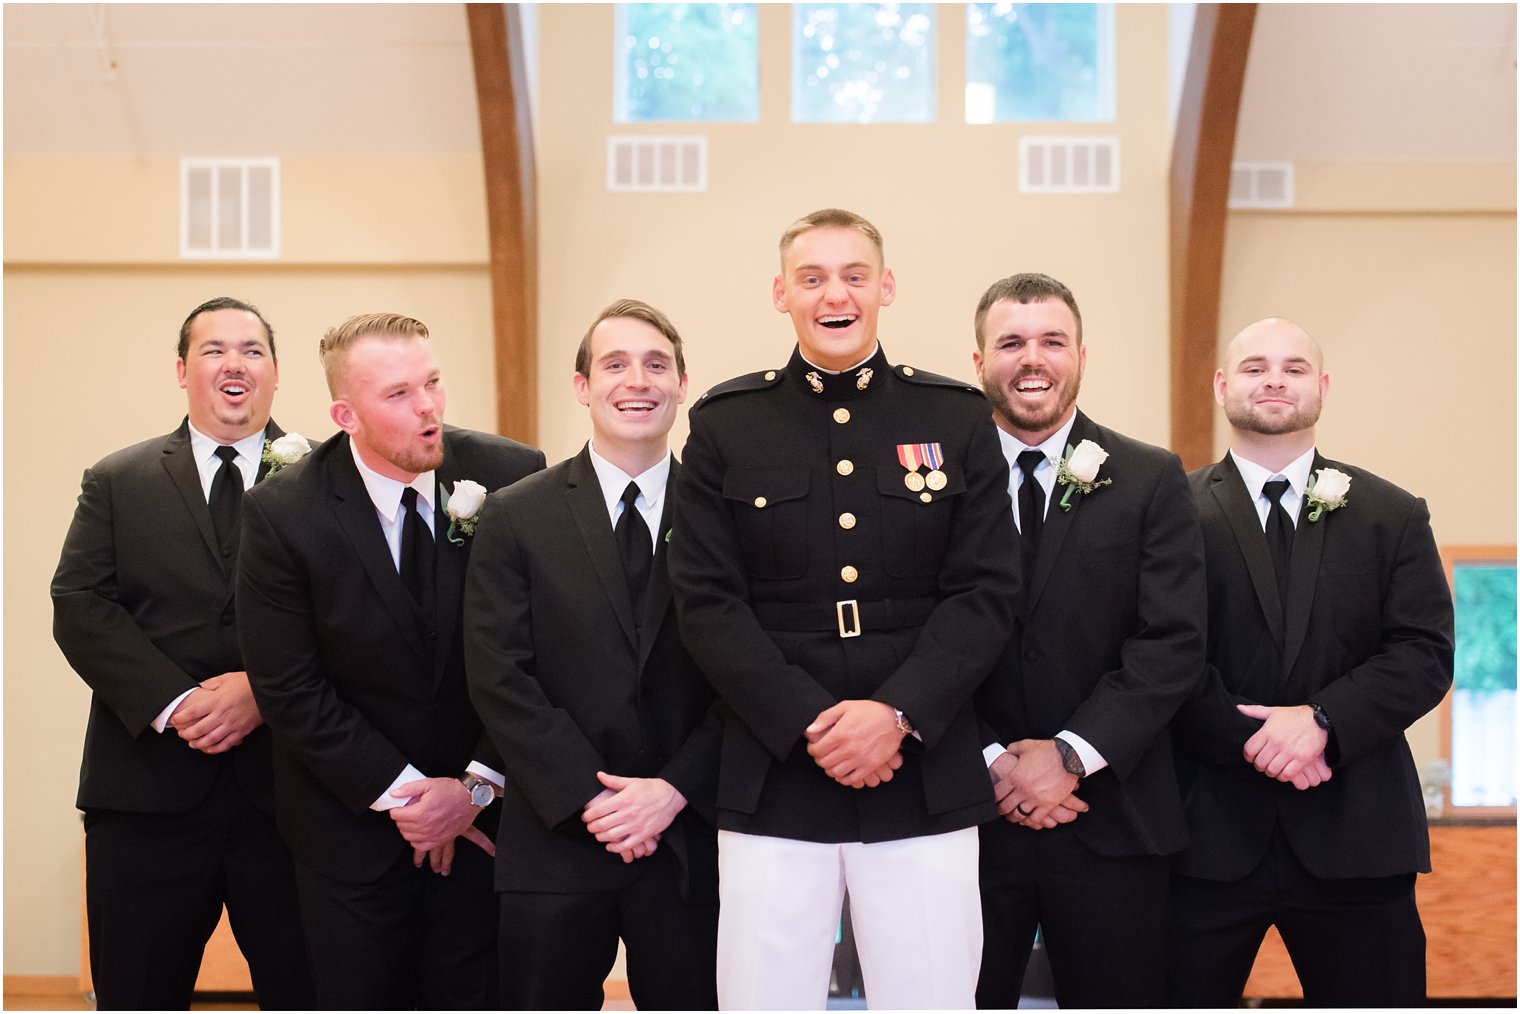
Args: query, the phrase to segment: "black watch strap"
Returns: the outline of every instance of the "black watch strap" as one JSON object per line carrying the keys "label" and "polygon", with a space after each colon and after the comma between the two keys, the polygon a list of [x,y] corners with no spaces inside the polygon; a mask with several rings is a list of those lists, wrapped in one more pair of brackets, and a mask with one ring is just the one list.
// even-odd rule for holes
{"label": "black watch strap", "polygon": [[1332,725],[1330,720],[1321,706],[1314,702],[1309,702],[1308,705],[1311,709],[1316,723],[1319,727],[1328,733],[1333,731]]}
{"label": "black watch strap", "polygon": [[1060,755],[1064,770],[1080,778],[1085,777],[1085,767],[1075,749],[1066,741],[1058,737],[1053,740]]}

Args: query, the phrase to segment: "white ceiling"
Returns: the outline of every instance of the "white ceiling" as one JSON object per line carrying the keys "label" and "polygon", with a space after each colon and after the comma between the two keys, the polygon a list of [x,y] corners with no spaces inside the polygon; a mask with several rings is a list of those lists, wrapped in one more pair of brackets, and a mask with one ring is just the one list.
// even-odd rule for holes
{"label": "white ceiling", "polygon": [[[144,155],[225,155],[420,154],[477,150],[479,142],[468,32],[461,4],[5,4],[4,11],[4,146],[7,154]],[[1239,126],[1236,158],[1306,161],[1514,161],[1516,145],[1515,5],[1262,4],[1256,22]]]}

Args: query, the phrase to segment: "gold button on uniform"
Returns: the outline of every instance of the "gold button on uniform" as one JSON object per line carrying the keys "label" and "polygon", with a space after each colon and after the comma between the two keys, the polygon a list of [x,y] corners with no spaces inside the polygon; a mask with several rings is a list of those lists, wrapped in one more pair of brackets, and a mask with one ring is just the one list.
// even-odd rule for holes
{"label": "gold button on uniform", "polygon": [[833,414],[833,418],[836,423],[843,424],[847,423],[850,419],[850,413],[848,409],[841,407],[835,410]]}
{"label": "gold button on uniform", "polygon": [[767,504],[768,501],[765,497],[761,496],[754,499],[753,503],[756,508],[764,508]]}
{"label": "gold button on uniform", "polygon": [[911,377],[915,375],[915,371],[912,367],[908,367],[904,366],[902,371],[905,376]]}
{"label": "gold button on uniform", "polygon": [[858,577],[858,570],[853,566],[847,565],[841,569],[840,574],[842,580],[847,583],[854,583]]}
{"label": "gold button on uniform", "polygon": [[927,503],[932,502],[932,494],[928,492],[920,492],[920,498],[922,502]]}
{"label": "gold button on uniform", "polygon": [[777,375],[775,370],[767,371],[764,375],[764,380],[768,381],[774,381]]}
{"label": "gold button on uniform", "polygon": [[852,513],[846,512],[839,515],[838,522],[841,528],[847,530],[853,529],[856,524],[856,518]]}
{"label": "gold button on uniform", "polygon": [[852,474],[854,470],[854,466],[852,461],[848,459],[841,459],[836,465],[836,470],[840,476],[848,476]]}

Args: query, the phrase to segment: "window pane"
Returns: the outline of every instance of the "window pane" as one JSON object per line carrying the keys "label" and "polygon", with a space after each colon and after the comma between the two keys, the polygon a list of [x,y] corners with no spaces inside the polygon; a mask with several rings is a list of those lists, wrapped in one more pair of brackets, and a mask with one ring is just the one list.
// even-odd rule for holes
{"label": "window pane", "polygon": [[935,13],[933,4],[793,4],[793,121],[798,122],[932,122],[935,117],[935,85],[934,81]]}
{"label": "window pane", "polygon": [[1452,803],[1457,806],[1506,806],[1515,804],[1514,757],[1516,691],[1516,569],[1515,565],[1459,564],[1454,567],[1456,648],[1454,689],[1452,697]]}
{"label": "window pane", "polygon": [[750,3],[679,3],[671,4],[618,4],[616,10],[617,61],[614,78],[615,119],[619,122],[669,121],[727,121],[752,122],[758,119],[758,53],[756,4]]}
{"label": "window pane", "polygon": [[1113,5],[1109,4],[972,3],[967,4],[967,59],[966,120],[970,123],[1021,121],[1095,122],[1113,120]]}

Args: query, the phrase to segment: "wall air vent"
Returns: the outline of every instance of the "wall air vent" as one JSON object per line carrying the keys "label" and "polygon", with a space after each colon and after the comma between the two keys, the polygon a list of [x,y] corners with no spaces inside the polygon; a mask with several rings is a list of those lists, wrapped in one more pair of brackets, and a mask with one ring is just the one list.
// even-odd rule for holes
{"label": "wall air vent", "polygon": [[1292,162],[1233,162],[1228,206],[1233,209],[1287,209],[1294,207],[1294,167]]}
{"label": "wall air vent", "polygon": [[609,136],[607,154],[607,189],[613,192],[699,192],[707,190],[707,137],[687,135],[671,136],[625,136]]}
{"label": "wall air vent", "polygon": [[222,158],[182,158],[181,163],[181,216],[180,243],[181,257],[192,259],[272,259],[279,256],[279,160],[275,158],[238,159]]}
{"label": "wall air vent", "polygon": [[1049,136],[1020,138],[1020,192],[1044,194],[1074,194],[1113,193],[1118,191],[1120,176],[1120,152],[1119,139],[1115,137],[1090,137]]}

